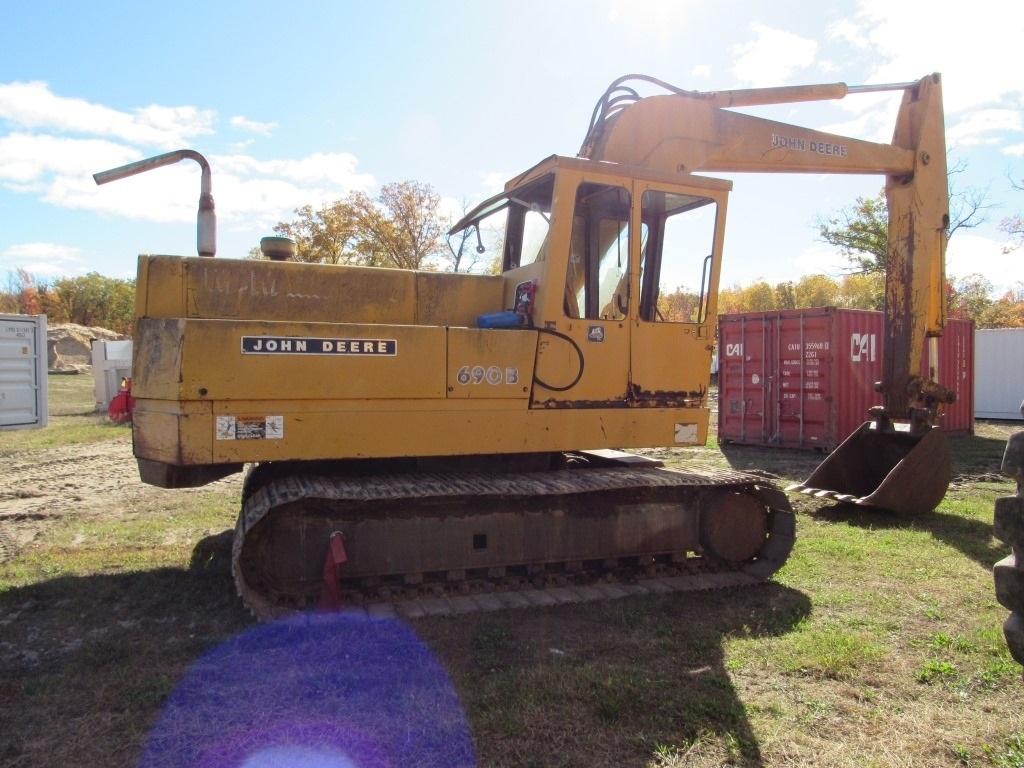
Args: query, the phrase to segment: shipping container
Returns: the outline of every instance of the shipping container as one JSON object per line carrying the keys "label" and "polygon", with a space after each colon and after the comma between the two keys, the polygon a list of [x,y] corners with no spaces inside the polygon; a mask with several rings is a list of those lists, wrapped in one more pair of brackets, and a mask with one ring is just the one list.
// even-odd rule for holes
{"label": "shipping container", "polygon": [[1003,329],[980,329],[975,332],[975,417],[980,418],[1007,419],[1019,420],[1024,419],[1020,409],[1024,396],[1024,328],[1007,328]]}
{"label": "shipping container", "polygon": [[122,379],[131,379],[132,340],[109,340],[93,339],[92,344],[92,369],[97,410],[106,411],[112,399],[120,391]]}
{"label": "shipping container", "polygon": [[47,422],[47,328],[45,315],[11,315],[0,315],[0,430],[16,429],[45,426]]}
{"label": "shipping container", "polygon": [[[881,403],[874,383],[881,380],[884,340],[882,312],[833,308],[808,309],[725,315],[719,317],[719,347],[720,353],[718,438],[722,442],[832,450],[868,418],[868,408]],[[939,424],[952,434],[973,432],[973,324],[966,320],[950,320],[940,341],[938,381],[956,392],[956,403],[947,406]]]}

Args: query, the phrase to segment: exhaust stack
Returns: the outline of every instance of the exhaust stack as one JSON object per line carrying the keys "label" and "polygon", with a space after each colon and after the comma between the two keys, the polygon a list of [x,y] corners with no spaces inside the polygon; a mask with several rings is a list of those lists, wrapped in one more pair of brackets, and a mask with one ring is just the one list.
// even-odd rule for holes
{"label": "exhaust stack", "polygon": [[216,221],[213,196],[210,165],[204,156],[195,150],[181,149],[94,174],[94,181],[100,185],[175,163],[185,159],[195,160],[201,167],[201,190],[197,218],[197,248],[199,256],[214,257],[216,250]]}

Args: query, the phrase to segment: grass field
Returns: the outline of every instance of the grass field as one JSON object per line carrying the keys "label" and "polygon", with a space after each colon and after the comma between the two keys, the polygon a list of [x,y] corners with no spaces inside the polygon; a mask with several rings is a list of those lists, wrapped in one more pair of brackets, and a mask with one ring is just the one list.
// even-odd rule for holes
{"label": "grass field", "polygon": [[48,426],[41,429],[0,432],[0,457],[32,449],[101,441],[122,437],[130,431],[130,426],[112,424],[106,418],[106,413],[97,413],[92,376],[87,374],[73,375],[49,375],[48,380],[48,396],[50,403]]}
{"label": "grass field", "polygon": [[[449,673],[465,709],[481,765],[536,766],[1024,766],[1024,711],[1020,708],[1021,674],[1005,649],[1000,628],[1006,612],[995,602],[990,566],[1006,553],[991,535],[992,501],[1013,491],[996,473],[1009,426],[979,423],[976,436],[954,439],[956,482],[935,513],[904,519],[796,497],[798,540],[791,558],[772,583],[751,589],[629,598],[612,602],[423,620],[411,625]],[[123,492],[107,513],[70,510],[0,564],[0,766],[134,766],[143,741],[171,690],[201,654],[252,624],[233,592],[222,547],[210,546],[213,537],[232,526],[239,502],[238,482],[187,492]],[[113,439],[122,461],[131,461],[125,430],[93,424],[77,408],[87,400],[70,376],[68,385],[50,389],[56,406],[94,432],[57,422],[47,438],[1,435],[0,452],[43,462],[57,442]],[[706,462],[766,470],[786,481],[805,477],[817,460],[812,454],[716,446],[658,452],[671,463]]]}

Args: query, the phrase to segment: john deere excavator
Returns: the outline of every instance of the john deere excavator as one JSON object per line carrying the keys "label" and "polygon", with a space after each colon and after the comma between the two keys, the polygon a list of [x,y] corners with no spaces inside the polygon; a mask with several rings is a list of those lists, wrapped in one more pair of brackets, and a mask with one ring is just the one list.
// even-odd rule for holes
{"label": "john deere excavator", "polygon": [[[599,100],[578,157],[550,156],[514,179],[452,227],[454,241],[482,250],[485,232],[500,231],[502,274],[492,276],[296,263],[290,243],[265,239],[267,260],[215,260],[215,225],[209,166],[201,155],[186,149],[95,175],[100,184],[191,157],[203,167],[198,257],[140,256],[138,267],[134,361],[134,449],[143,481],[168,489],[202,485],[250,466],[233,545],[233,573],[241,597],[259,617],[350,598],[373,603],[430,594],[415,610],[450,612],[620,592],[750,584],[770,577],[786,560],[794,540],[794,518],[786,495],[756,474],[697,467],[671,469],[620,449],[704,444],[709,424],[708,387],[728,195],[732,184],[697,171],[885,174],[890,220],[886,302],[887,344],[880,407],[799,489],[818,495],[901,511],[931,510],[949,483],[949,453],[934,421],[949,395],[935,380],[937,345],[931,345],[930,371],[919,370],[925,340],[941,333],[944,320],[943,263],[948,201],[940,78],[932,74],[919,81],[881,86],[818,85],[711,92],[685,91],[645,76],[616,80]],[[845,98],[854,92],[903,91],[892,144],[861,141],[734,112],[728,108]],[[658,306],[663,285],[700,285],[694,305],[669,319]],[[644,98],[629,84],[641,81],[664,91]],[[626,573],[619,585],[592,581]],[[520,588],[555,583],[551,591]]]}

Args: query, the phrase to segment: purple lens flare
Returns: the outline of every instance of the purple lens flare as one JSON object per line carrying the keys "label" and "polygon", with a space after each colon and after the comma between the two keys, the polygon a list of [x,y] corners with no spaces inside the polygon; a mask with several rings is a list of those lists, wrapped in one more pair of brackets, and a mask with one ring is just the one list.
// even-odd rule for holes
{"label": "purple lens flare", "polygon": [[170,696],[147,741],[139,764],[141,768],[402,768],[413,765],[428,768],[470,768],[476,764],[471,736],[455,690],[439,663],[408,627],[395,620],[370,618],[352,613],[326,614],[299,615],[276,622],[255,626],[208,652],[192,666]]}

